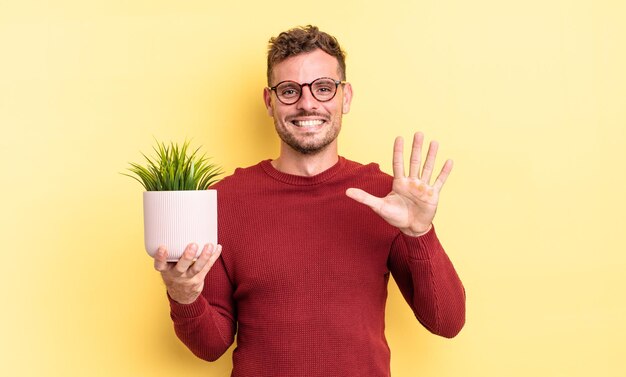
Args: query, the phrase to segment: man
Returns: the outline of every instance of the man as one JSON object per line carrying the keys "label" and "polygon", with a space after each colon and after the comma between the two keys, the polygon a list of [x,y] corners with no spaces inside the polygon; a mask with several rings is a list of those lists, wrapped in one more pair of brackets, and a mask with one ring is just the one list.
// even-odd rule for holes
{"label": "man", "polygon": [[453,166],[451,161],[446,162],[437,178],[431,183],[437,148],[436,142],[431,142],[422,168],[421,160],[423,137],[419,132],[414,137],[408,176],[404,172],[402,139],[396,139],[393,156],[393,178],[381,172],[376,164],[362,165],[339,156],[337,146],[342,117],[351,108],[352,88],[345,80],[344,54],[334,38],[312,26],[289,30],[270,40],[268,59],[268,86],[263,93],[265,104],[281,140],[279,157],[235,172],[217,184],[220,246],[207,245],[195,262],[197,245],[190,245],[176,264],[166,262],[167,251],[161,248],[155,258],[155,268],[160,271],[166,285],[176,334],[197,356],[207,360],[216,360],[228,349],[237,333],[237,347],[233,353],[233,376],[390,376],[390,353],[384,334],[384,313],[390,272],[418,320],[431,332],[446,337],[454,337],[464,325],[465,295],[463,287],[432,226],[440,191]]}

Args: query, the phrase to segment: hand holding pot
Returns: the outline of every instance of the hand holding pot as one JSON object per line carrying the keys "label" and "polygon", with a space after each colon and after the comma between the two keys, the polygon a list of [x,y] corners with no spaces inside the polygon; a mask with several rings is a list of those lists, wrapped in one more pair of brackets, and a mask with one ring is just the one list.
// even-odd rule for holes
{"label": "hand holding pot", "polygon": [[202,292],[206,275],[221,253],[222,247],[218,245],[209,244],[205,245],[199,257],[194,261],[198,247],[195,243],[188,245],[179,261],[175,263],[171,262],[167,262],[167,251],[164,247],[160,247],[155,255],[154,268],[161,273],[169,295],[175,301],[182,304],[190,304],[194,302]]}

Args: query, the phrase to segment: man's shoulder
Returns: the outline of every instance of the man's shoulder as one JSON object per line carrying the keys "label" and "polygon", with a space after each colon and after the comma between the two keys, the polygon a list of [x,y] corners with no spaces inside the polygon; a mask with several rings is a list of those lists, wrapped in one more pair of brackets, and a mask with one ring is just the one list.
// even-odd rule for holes
{"label": "man's shoulder", "polygon": [[349,160],[346,160],[346,170],[347,174],[345,176],[347,187],[352,187],[359,188],[373,195],[381,197],[387,195],[391,189],[392,185],[393,177],[381,170],[378,164],[373,162],[365,164]]}
{"label": "man's shoulder", "polygon": [[261,166],[265,161],[262,161],[257,164],[245,167],[240,167],[236,168],[232,174],[225,177],[211,187],[218,190],[233,187],[237,187],[248,182],[258,180],[264,175],[263,170]]}
{"label": "man's shoulder", "polygon": [[[256,187],[262,186],[267,182],[270,177],[267,172],[269,164],[271,160],[263,160],[256,164],[249,166],[236,168],[232,174],[225,177],[210,188],[220,191],[246,191]],[[372,162],[364,164],[341,156],[339,163],[335,166],[336,170],[332,175],[342,180],[368,182],[375,185],[380,184],[387,185],[394,179],[388,174],[381,170],[379,164]]]}
{"label": "man's shoulder", "polygon": [[384,180],[392,178],[390,175],[382,171],[378,163],[372,162],[365,164],[348,159],[344,157],[345,162],[346,170],[347,171],[360,175],[367,175],[373,178],[379,178]]}

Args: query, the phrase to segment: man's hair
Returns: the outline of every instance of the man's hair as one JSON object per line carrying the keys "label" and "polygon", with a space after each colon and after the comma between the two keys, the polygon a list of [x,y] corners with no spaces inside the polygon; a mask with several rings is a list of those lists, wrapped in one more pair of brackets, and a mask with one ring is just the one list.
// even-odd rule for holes
{"label": "man's hair", "polygon": [[273,66],[291,57],[319,49],[336,58],[339,66],[338,71],[341,81],[346,79],[345,52],[341,48],[336,38],[326,33],[321,31],[316,26],[308,25],[304,27],[297,27],[281,33],[276,37],[272,37],[269,41],[267,68],[267,75],[268,85],[271,85],[272,74]]}

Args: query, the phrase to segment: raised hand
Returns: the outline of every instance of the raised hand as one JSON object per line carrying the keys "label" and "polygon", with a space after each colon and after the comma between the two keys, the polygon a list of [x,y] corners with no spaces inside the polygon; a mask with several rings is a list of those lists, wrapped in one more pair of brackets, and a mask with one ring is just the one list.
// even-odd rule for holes
{"label": "raised hand", "polygon": [[195,261],[194,260],[198,248],[196,244],[189,244],[185,250],[179,261],[175,263],[171,262],[167,263],[167,251],[164,247],[160,247],[155,255],[154,268],[160,272],[170,297],[175,301],[182,304],[189,304],[194,302],[202,292],[206,275],[221,253],[221,245],[214,246],[213,244],[209,244],[205,245],[201,253]]}
{"label": "raised hand", "polygon": [[434,182],[430,183],[435,163],[438,146],[437,141],[431,141],[424,164],[420,171],[423,139],[423,133],[419,132],[414,135],[410,161],[409,175],[405,177],[403,156],[404,142],[400,136],[395,139],[393,155],[393,169],[394,177],[392,190],[385,198],[378,198],[360,189],[350,188],[346,191],[346,195],[355,200],[368,206],[390,224],[397,227],[404,233],[410,236],[419,236],[429,231],[438,206],[439,194],[453,167],[453,160],[447,160],[444,164],[441,171]]}

